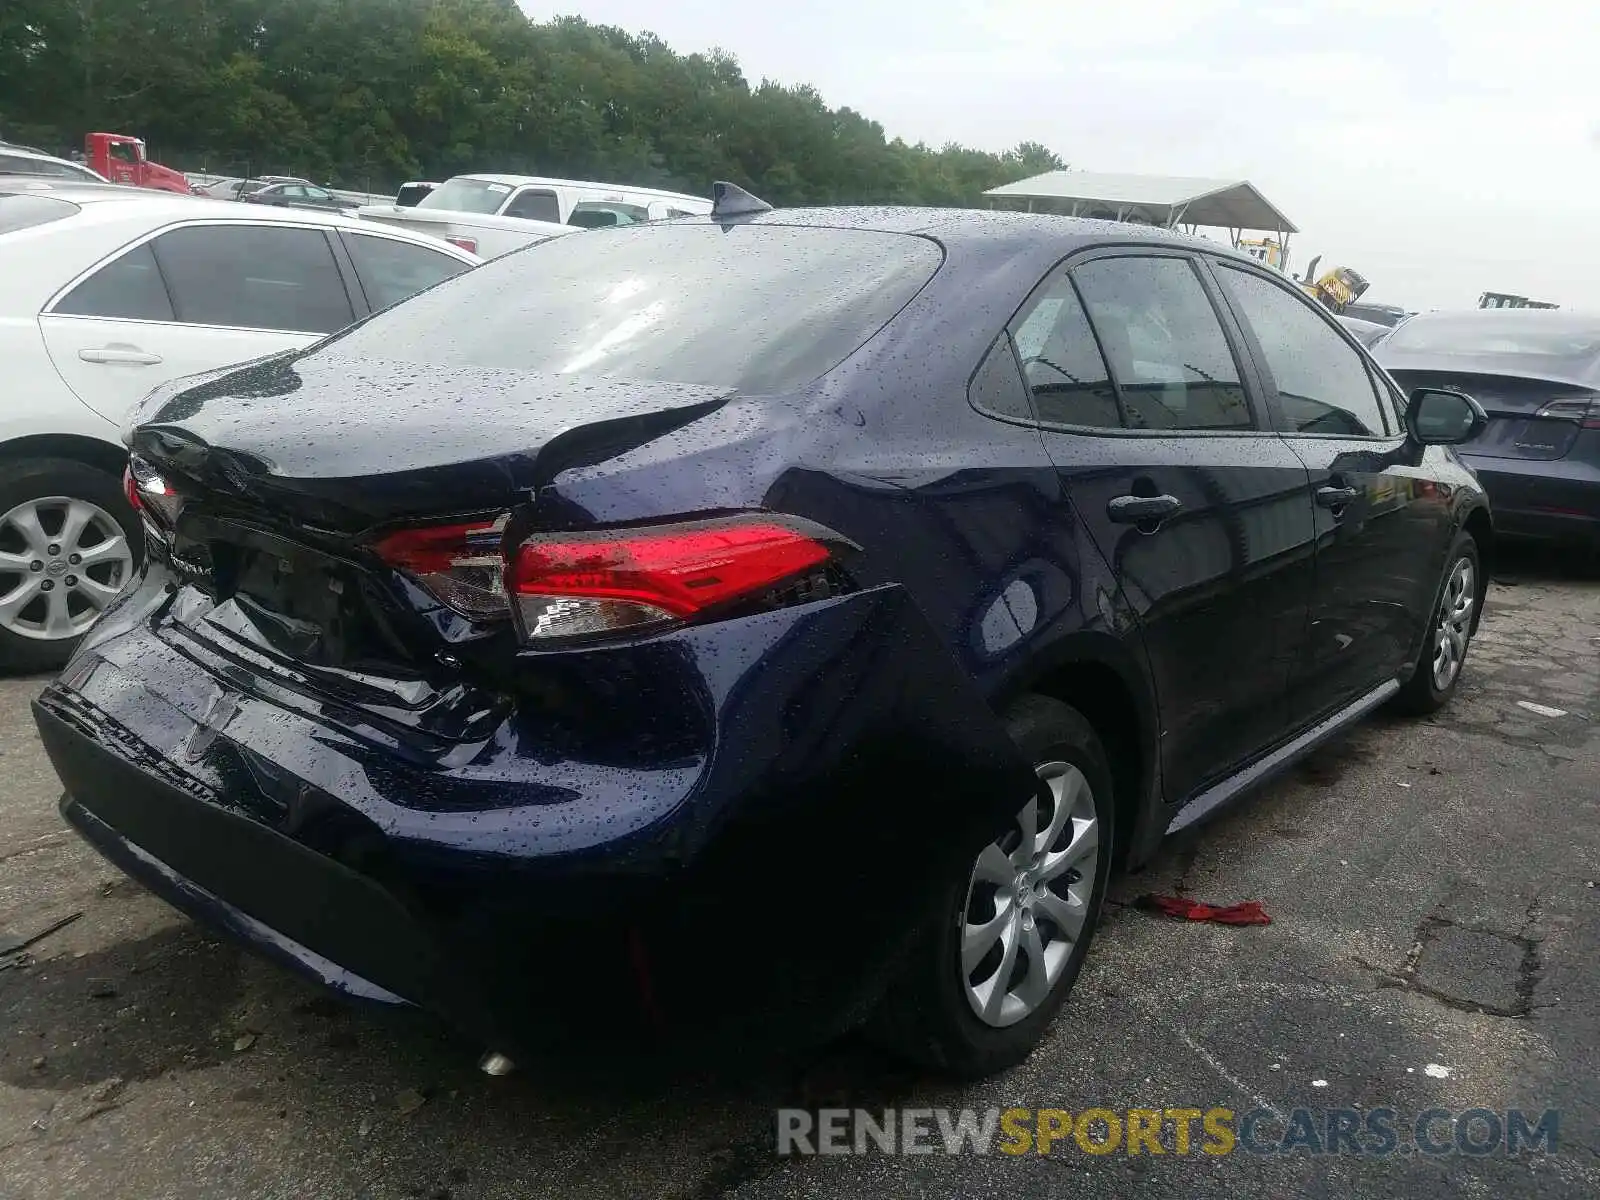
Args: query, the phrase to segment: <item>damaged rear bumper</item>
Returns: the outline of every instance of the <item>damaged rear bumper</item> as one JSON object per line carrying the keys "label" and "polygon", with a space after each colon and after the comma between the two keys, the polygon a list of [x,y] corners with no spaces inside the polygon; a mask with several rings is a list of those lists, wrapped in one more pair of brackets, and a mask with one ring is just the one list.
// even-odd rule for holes
{"label": "damaged rear bumper", "polygon": [[[492,1046],[513,1050],[583,1025],[745,1041],[828,1036],[861,1015],[938,896],[1036,784],[1000,723],[900,589],[887,586],[818,604],[673,632],[625,646],[521,656],[502,728],[479,744],[431,757],[402,753],[347,720],[278,702],[272,681],[186,651],[160,636],[153,608],[93,639],[34,707],[42,739],[64,784],[63,815],[110,860],[179,907],[283,964],[357,998],[425,1007]],[[562,675],[622,679],[609,720],[629,734],[626,752],[598,755],[594,738],[562,751],[532,699]],[[670,726],[671,736],[652,742],[652,723]]]}

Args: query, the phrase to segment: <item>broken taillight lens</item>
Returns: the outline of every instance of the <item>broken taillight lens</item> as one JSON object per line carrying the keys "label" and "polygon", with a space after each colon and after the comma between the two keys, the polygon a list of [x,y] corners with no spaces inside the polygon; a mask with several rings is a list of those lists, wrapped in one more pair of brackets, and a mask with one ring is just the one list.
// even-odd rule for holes
{"label": "broken taillight lens", "polygon": [[693,619],[749,601],[775,606],[821,598],[834,591],[832,534],[806,522],[765,514],[748,514],[725,518],[620,530],[540,533],[512,547],[503,547],[505,520],[404,530],[386,535],[373,546],[384,561],[411,574],[442,602],[466,616],[483,619],[512,615],[524,640],[529,643],[645,631]]}
{"label": "broken taillight lens", "polygon": [[387,564],[409,572],[441,602],[468,617],[478,619],[502,618],[510,614],[503,585],[504,561],[501,550],[506,517],[497,520],[406,529],[390,533],[374,543],[374,550]]}

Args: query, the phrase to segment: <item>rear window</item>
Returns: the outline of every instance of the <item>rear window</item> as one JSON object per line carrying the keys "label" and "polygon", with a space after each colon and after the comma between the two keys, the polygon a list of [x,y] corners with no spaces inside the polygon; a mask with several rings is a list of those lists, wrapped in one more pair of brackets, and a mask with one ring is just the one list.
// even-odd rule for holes
{"label": "rear window", "polygon": [[0,235],[53,222],[76,214],[80,207],[64,200],[38,195],[11,193],[0,193]]}
{"label": "rear window", "polygon": [[842,361],[895,315],[934,274],[943,258],[935,243],[915,236],[870,231],[761,225],[648,225],[561,237],[463,274],[362,325],[341,339],[339,353],[444,366],[519,370],[701,385],[757,393],[779,393],[803,386]]}
{"label": "rear window", "polygon": [[503,204],[514,189],[510,185],[460,177],[446,182],[418,202],[417,207],[484,214],[494,214]]}
{"label": "rear window", "polygon": [[1586,360],[1600,356],[1600,320],[1591,325],[1565,323],[1544,324],[1541,318],[1499,324],[1472,318],[1412,318],[1390,333],[1384,343],[1387,350],[1414,354],[1434,352],[1483,356],[1570,360]]}

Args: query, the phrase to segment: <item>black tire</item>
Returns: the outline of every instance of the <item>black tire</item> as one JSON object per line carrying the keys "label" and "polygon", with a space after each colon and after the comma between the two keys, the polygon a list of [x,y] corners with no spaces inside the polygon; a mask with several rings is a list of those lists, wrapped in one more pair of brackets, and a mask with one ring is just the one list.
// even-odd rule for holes
{"label": "black tire", "polygon": [[[111,516],[121,528],[131,550],[135,570],[143,559],[143,534],[140,521],[124,496],[120,478],[105,471],[75,460],[44,458],[7,462],[0,466],[0,518],[28,501],[56,495],[89,502]],[[0,670],[9,673],[30,673],[56,670],[64,665],[81,639],[81,635],[48,640],[24,636],[0,624]],[[16,574],[0,574],[0,596],[10,591],[19,583]],[[4,541],[11,532],[0,526],[0,549],[17,550]]]}
{"label": "black tire", "polygon": [[[1472,635],[1476,630],[1486,589],[1477,542],[1468,532],[1458,534],[1452,545],[1430,614],[1422,647],[1412,675],[1391,703],[1396,712],[1423,717],[1437,711],[1447,704],[1457,688]],[[1472,573],[1474,597],[1472,618],[1458,664],[1444,687],[1440,687],[1435,676],[1434,661],[1438,646],[1438,634],[1441,616],[1448,599],[1448,586],[1458,567],[1465,560]]]}
{"label": "black tire", "polygon": [[980,1020],[969,1002],[960,964],[960,932],[967,914],[970,865],[985,847],[975,845],[960,878],[952,878],[931,903],[924,926],[866,1029],[868,1037],[890,1051],[918,1065],[960,1078],[982,1078],[1026,1060],[1066,999],[1079,972],[1100,917],[1113,857],[1113,782],[1104,748],[1089,722],[1071,706],[1045,696],[1028,695],[1006,713],[1007,730],[1033,765],[1063,761],[1081,771],[1091,791],[1100,837],[1087,916],[1062,971],[1042,1004],[1015,1023],[1000,1028]]}

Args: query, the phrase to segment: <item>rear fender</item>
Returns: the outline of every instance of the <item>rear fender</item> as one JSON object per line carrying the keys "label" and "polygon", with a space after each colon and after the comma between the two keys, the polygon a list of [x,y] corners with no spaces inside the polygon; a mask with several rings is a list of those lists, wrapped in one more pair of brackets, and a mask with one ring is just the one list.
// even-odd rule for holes
{"label": "rear fender", "polygon": [[1059,696],[1074,670],[1102,669],[1113,674],[1131,703],[1135,716],[1132,729],[1105,729],[1097,711],[1085,712],[1115,760],[1118,743],[1131,744],[1137,751],[1137,771],[1129,771],[1124,763],[1112,761],[1113,776],[1121,786],[1132,776],[1137,780],[1127,794],[1117,795],[1117,855],[1133,867],[1147,861],[1160,844],[1170,815],[1163,794],[1160,769],[1160,716],[1143,653],[1143,645],[1135,630],[1119,637],[1105,630],[1089,629],[1070,634],[1040,648],[1030,660],[1028,673],[1010,679],[1005,692],[1008,701],[1029,691]]}

